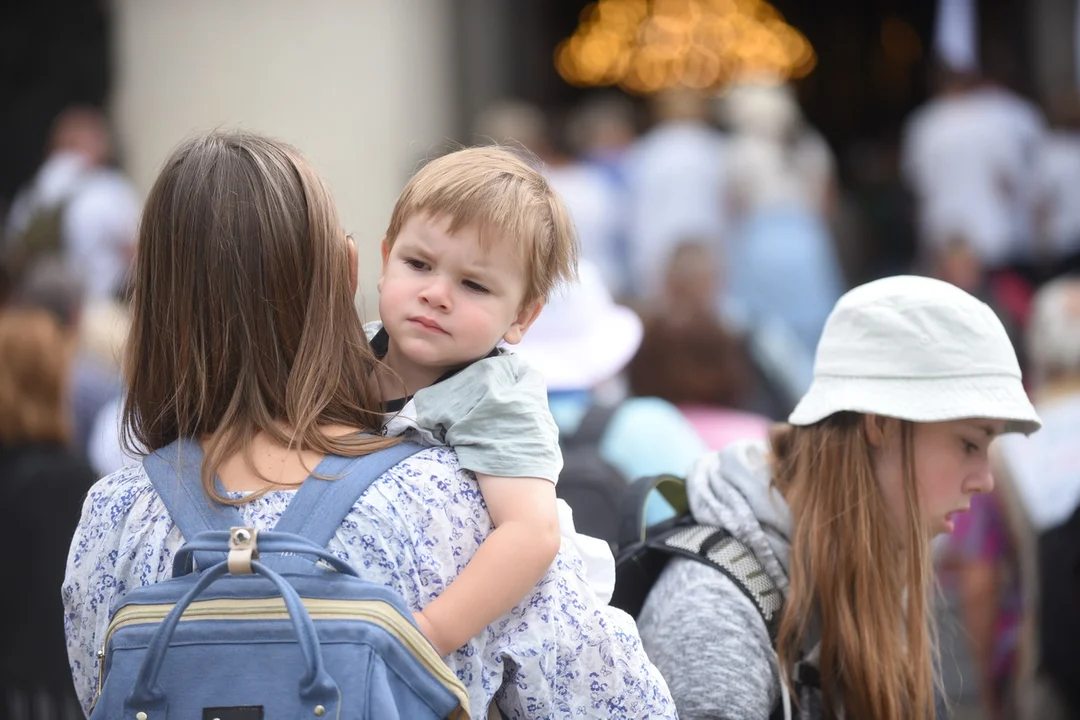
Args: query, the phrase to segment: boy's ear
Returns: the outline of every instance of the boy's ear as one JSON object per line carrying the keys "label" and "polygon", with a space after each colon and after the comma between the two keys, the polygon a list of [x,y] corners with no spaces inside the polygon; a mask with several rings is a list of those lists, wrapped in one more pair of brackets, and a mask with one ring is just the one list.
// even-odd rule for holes
{"label": "boy's ear", "polygon": [[539,316],[544,307],[544,303],[540,300],[531,304],[523,306],[513,323],[504,335],[503,340],[509,344],[518,344],[522,339],[529,328]]}
{"label": "boy's ear", "polygon": [[380,244],[382,260],[382,265],[380,275],[377,284],[377,291],[381,293],[383,285],[384,278],[389,259],[391,248],[388,238],[385,235]]}

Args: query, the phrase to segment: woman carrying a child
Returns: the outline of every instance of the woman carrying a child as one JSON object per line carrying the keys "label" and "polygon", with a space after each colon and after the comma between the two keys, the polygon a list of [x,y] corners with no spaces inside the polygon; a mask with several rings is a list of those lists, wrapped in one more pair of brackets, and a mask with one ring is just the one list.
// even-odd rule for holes
{"label": "woman carrying a child", "polygon": [[[327,188],[302,157],[290,147],[252,134],[225,131],[187,140],[169,157],[147,200],[138,242],[124,420],[133,444],[150,452],[186,437],[201,445],[203,487],[210,500],[235,503],[247,525],[270,530],[323,456],[361,457],[395,441],[383,436],[385,399],[410,396],[448,372],[466,373],[502,339],[511,341],[525,330],[551,288],[493,255],[499,232],[518,240],[520,227],[532,225],[538,257],[547,268],[565,212],[540,175],[510,156],[486,177],[494,214],[474,215],[456,205],[419,208],[384,245],[384,319],[390,334],[386,367],[372,353],[353,305],[357,276],[356,249],[342,230]],[[367,488],[327,548],[369,580],[384,583],[403,597],[467,689],[472,718],[495,706],[509,717],[606,717],[675,718],[665,682],[646,659],[631,618],[602,604],[586,581],[582,559],[572,542],[560,546],[552,482],[558,467],[549,454],[528,482],[502,466],[474,465],[482,484],[466,468],[491,451],[467,452],[471,444],[451,436],[433,438],[455,447],[429,447],[388,470]],[[87,498],[69,557],[63,592],[68,648],[76,689],[84,709],[90,705],[97,680],[96,652],[102,645],[110,610],[127,590],[168,579],[172,555],[185,542],[141,465],[132,465],[98,482]],[[397,272],[429,272],[440,282],[392,297]],[[428,609],[458,607],[488,593],[461,626]],[[547,539],[535,552],[520,546],[522,528],[538,528]],[[461,343],[462,354],[426,354],[447,340]],[[573,275],[572,239],[566,255],[555,279]],[[506,543],[523,552],[519,567],[508,567]],[[461,323],[439,314],[452,304],[465,313]],[[444,197],[467,197],[451,182]],[[417,245],[431,254],[400,254]]]}

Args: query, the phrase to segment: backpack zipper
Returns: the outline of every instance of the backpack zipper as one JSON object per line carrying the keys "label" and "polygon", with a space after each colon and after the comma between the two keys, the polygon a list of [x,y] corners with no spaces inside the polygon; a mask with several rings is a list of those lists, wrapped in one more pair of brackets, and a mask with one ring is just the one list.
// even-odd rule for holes
{"label": "backpack zipper", "polygon": [[[364,620],[382,628],[407,647],[422,663],[459,701],[459,709],[449,717],[460,720],[468,718],[468,697],[463,684],[445,663],[422,633],[399,613],[385,602],[373,600],[337,600],[318,598],[300,598],[313,620]],[[289,615],[284,602],[280,597],[254,600],[219,599],[192,602],[181,616],[181,622],[200,620],[289,620]],[[122,628],[136,625],[162,622],[176,604],[155,604],[151,605],[129,605],[118,610],[109,624],[102,649],[98,651],[98,681],[92,709],[101,693],[104,682],[106,653],[114,633]]]}

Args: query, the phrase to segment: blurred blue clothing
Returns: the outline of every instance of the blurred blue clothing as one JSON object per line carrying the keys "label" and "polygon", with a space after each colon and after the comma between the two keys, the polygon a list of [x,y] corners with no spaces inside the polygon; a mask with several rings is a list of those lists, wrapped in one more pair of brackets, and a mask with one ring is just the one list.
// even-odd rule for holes
{"label": "blurred blue clothing", "polygon": [[782,321],[800,341],[810,355],[814,353],[827,317],[844,290],[838,259],[827,227],[813,212],[794,204],[764,208],[749,216],[738,229],[730,248],[727,269],[728,300],[746,317],[750,326],[777,319]]}
{"label": "blurred blue clothing", "polygon": [[123,388],[122,377],[116,369],[85,353],[81,353],[75,359],[71,366],[70,393],[74,447],[83,458],[88,457],[92,431],[99,413],[105,405],[120,395]]}
{"label": "blurred blue clothing", "polygon": [[[693,464],[709,450],[704,441],[677,407],[659,398],[635,398],[624,399],[613,415],[600,445],[600,455],[629,481],[644,476],[668,473],[685,477]],[[575,432],[594,398],[589,391],[549,392],[550,409],[561,434],[568,435]],[[645,511],[649,525],[673,516],[673,510],[663,498],[654,494]]]}

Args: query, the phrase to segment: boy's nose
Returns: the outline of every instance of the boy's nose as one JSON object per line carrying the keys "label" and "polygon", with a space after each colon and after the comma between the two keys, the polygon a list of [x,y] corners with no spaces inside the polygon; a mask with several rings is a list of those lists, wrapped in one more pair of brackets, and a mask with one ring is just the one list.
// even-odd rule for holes
{"label": "boy's nose", "polygon": [[449,310],[451,306],[451,294],[445,280],[441,278],[433,278],[431,282],[424,287],[421,293],[421,301],[433,307],[443,310]]}

